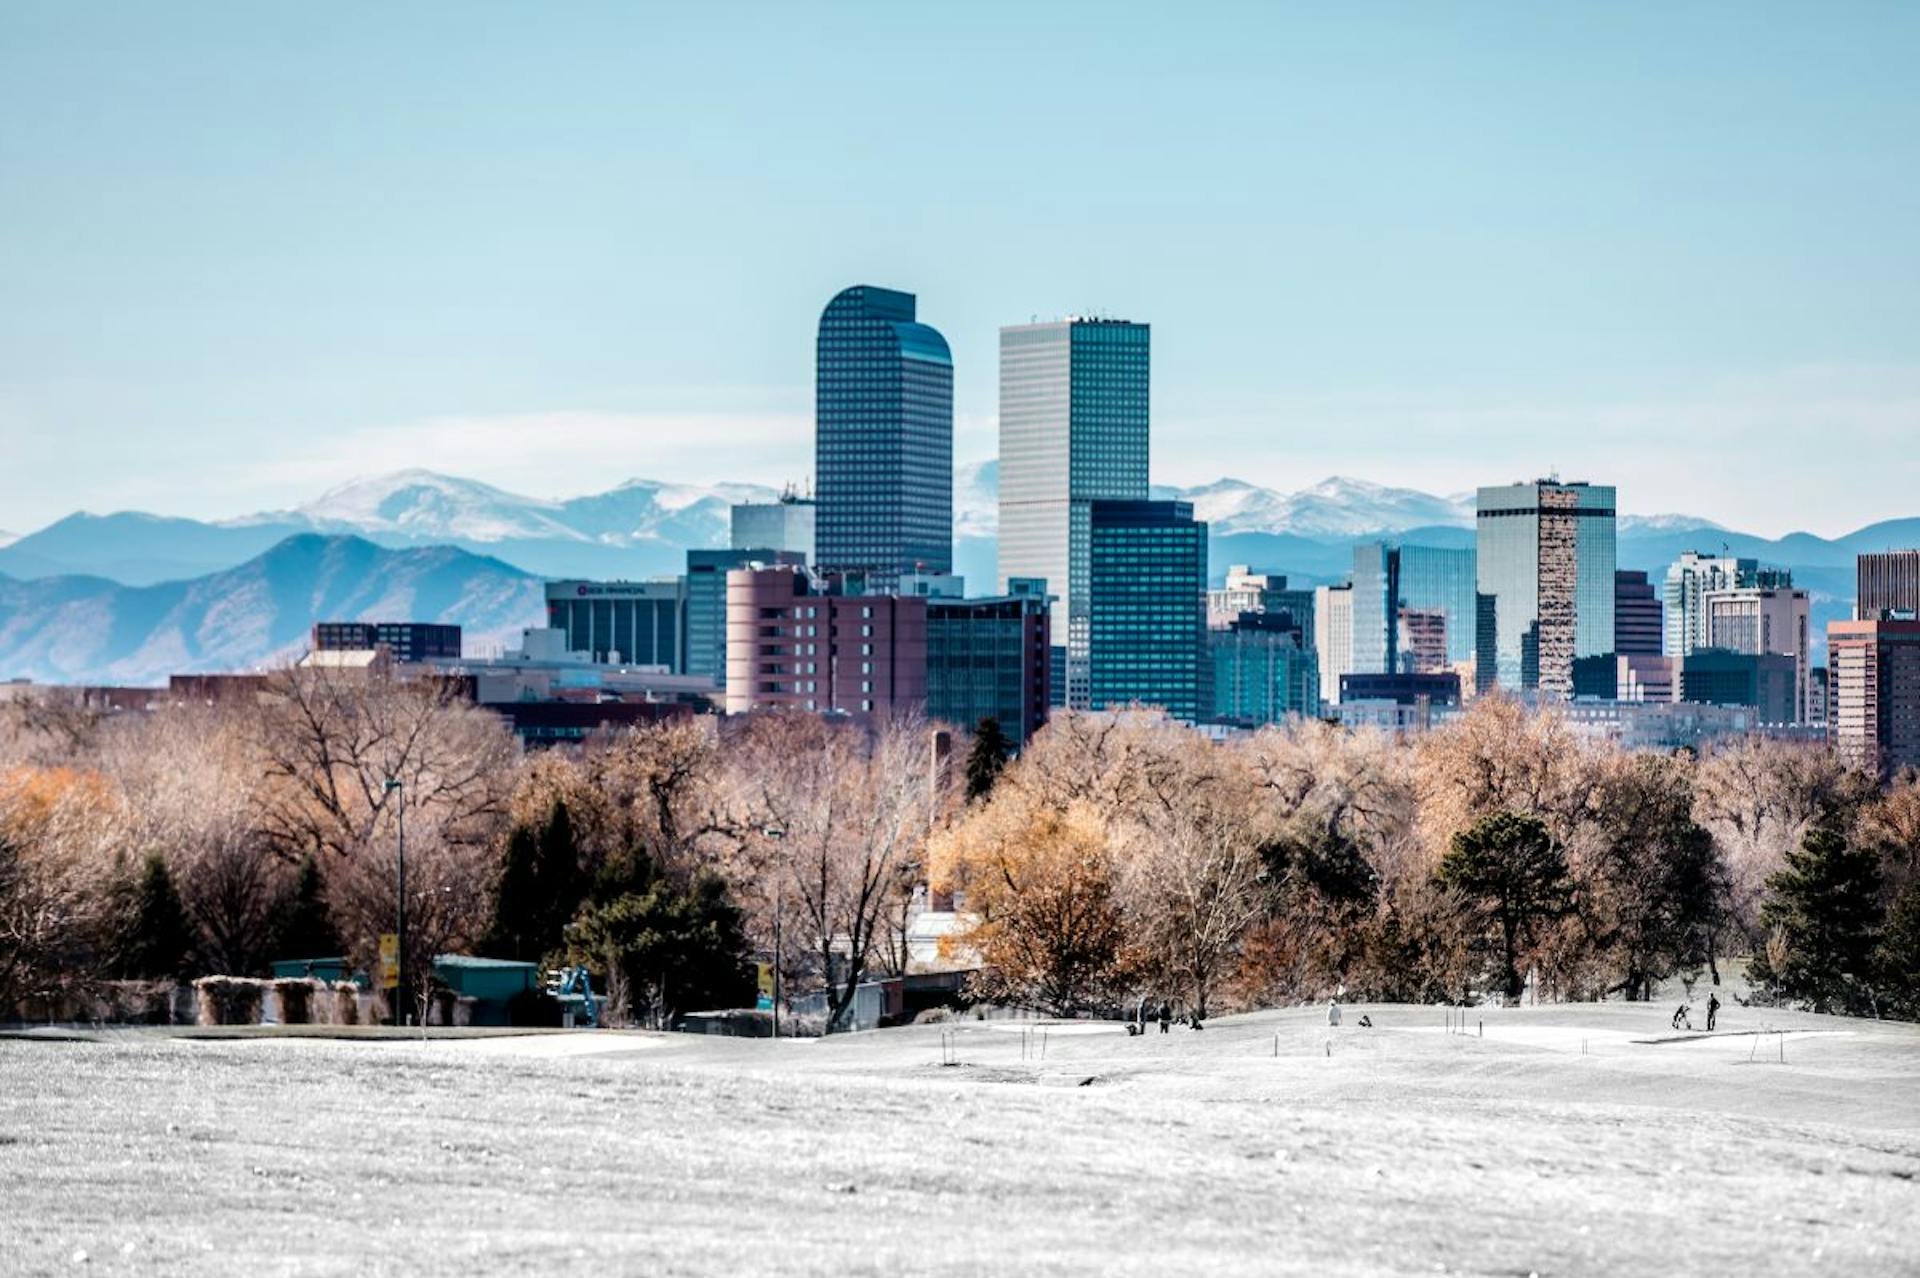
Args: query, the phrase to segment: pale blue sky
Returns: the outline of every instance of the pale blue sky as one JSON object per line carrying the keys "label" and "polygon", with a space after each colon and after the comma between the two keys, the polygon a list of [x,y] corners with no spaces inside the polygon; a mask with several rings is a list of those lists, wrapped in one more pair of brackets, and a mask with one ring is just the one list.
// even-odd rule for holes
{"label": "pale blue sky", "polygon": [[1151,321],[1155,330],[1155,479],[1194,483],[1227,474],[1290,490],[1336,472],[1446,492],[1546,471],[1618,484],[1625,511],[1687,510],[1758,532],[1838,531],[1920,509],[1920,9],[1894,4],[925,5],[71,4],[0,5],[0,527],[22,532],[78,507],[222,516],[296,502],[353,475],[419,464],[549,496],[594,490],[634,475],[689,480],[801,478],[810,467],[812,325],[836,288],[863,281],[912,290],[954,350],[961,459],[993,453],[998,325],[1090,309]]}

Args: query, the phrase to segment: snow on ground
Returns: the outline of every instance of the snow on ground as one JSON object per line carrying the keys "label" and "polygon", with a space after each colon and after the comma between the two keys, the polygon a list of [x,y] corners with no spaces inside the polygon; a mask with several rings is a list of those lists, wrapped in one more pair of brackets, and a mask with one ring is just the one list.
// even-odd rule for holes
{"label": "snow on ground", "polygon": [[[1729,1008],[1723,1037],[1673,1039],[1660,1008],[1608,1005],[1488,1011],[1486,1037],[1439,1033],[1439,1008],[1351,1008],[1337,1031],[1317,1008],[1219,1019],[1200,1032],[1051,1034],[1043,1061],[997,1022],[958,1022],[800,1043],[597,1032],[471,1041],[176,1040],[159,1032],[114,1034],[107,1042],[0,1041],[0,1271],[72,1272],[76,1252],[101,1274],[418,1273],[933,1274],[1912,1273],[1920,1237],[1920,1028]],[[1785,1029],[1785,1062],[1747,1059],[1754,1043],[1778,1046]]]}

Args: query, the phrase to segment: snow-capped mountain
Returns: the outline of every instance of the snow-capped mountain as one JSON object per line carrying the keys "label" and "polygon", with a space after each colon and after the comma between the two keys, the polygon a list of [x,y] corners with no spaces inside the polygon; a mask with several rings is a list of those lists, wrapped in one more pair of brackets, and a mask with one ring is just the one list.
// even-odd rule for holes
{"label": "snow-capped mountain", "polygon": [[0,547],[4,547],[10,545],[19,540],[19,535],[0,530]]}
{"label": "snow-capped mountain", "polygon": [[1670,513],[1647,516],[1619,516],[1618,521],[1618,532],[1623,535],[1647,535],[1667,533],[1678,533],[1701,530],[1710,531],[1727,531],[1724,525],[1701,517]]}
{"label": "snow-capped mountain", "polygon": [[[1472,527],[1474,516],[1473,496],[1443,497],[1336,476],[1294,493],[1285,493],[1231,477],[1192,487],[1154,486],[1155,498],[1192,501],[1196,518],[1207,521],[1214,536],[1238,533],[1288,534],[1317,539],[1337,539],[1430,526]],[[955,493],[956,529],[964,535],[991,536],[997,524],[997,464],[989,461],[957,469]]]}
{"label": "snow-capped mountain", "polygon": [[281,526],[425,542],[487,545],[512,541],[585,542],[618,547],[649,540],[693,547],[724,544],[728,534],[729,507],[736,502],[774,499],[774,490],[753,484],[691,485],[632,479],[608,491],[565,500],[533,498],[472,480],[416,469],[349,482],[289,511],[266,512],[225,522],[228,527]]}

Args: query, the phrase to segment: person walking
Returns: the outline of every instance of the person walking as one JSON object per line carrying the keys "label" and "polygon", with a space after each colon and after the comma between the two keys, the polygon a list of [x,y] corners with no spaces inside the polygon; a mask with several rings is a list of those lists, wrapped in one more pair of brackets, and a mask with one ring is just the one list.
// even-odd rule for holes
{"label": "person walking", "polygon": [[1170,1002],[1163,1000],[1159,1007],[1158,1016],[1159,1027],[1162,1034],[1170,1033],[1173,1016]]}
{"label": "person walking", "polygon": [[1338,1027],[1341,1023],[1341,1009],[1336,998],[1330,998],[1327,1011],[1327,1024],[1331,1027]]}
{"label": "person walking", "polygon": [[1707,1009],[1707,1031],[1712,1032],[1716,1029],[1717,1013],[1721,1005],[1716,994],[1710,993]]}

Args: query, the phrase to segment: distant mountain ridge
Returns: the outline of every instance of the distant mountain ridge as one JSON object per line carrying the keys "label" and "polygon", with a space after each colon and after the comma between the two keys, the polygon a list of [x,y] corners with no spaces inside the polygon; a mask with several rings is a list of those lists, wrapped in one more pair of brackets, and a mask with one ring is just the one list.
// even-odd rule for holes
{"label": "distant mountain ridge", "polygon": [[390,550],[358,537],[295,533],[235,567],[195,579],[144,586],[126,586],[97,577],[67,576],[21,581],[0,577],[0,677],[56,682],[158,684],[174,673],[244,671],[289,660],[303,650],[312,623],[321,619],[406,619],[460,624],[471,649],[497,646],[544,617],[542,580],[506,563],[446,546]]}

